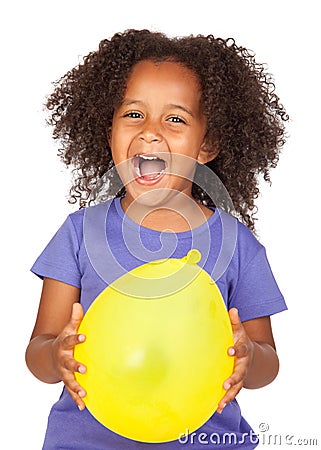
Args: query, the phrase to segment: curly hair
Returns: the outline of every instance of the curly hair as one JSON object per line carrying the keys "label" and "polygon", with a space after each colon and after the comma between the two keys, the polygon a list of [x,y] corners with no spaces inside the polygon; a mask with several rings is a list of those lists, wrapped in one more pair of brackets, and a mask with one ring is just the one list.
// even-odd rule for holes
{"label": "curly hair", "polygon": [[[65,164],[74,167],[74,178],[69,200],[72,204],[79,201],[80,208],[86,206],[99,180],[113,165],[111,153],[107,137],[107,130],[112,124],[114,111],[121,103],[126,87],[126,83],[134,65],[143,60],[162,61],[170,60],[183,64],[197,75],[201,86],[203,111],[207,119],[206,141],[208,146],[218,146],[219,154],[215,159],[207,164],[216,174],[225,186],[233,202],[236,214],[254,232],[255,199],[259,196],[259,175],[270,183],[270,169],[277,166],[281,149],[285,142],[285,122],[288,117],[276,94],[272,76],[266,72],[264,65],[256,63],[254,54],[246,48],[237,46],[234,40],[202,35],[170,38],[162,33],[145,30],[128,30],[123,33],[117,33],[110,39],[101,40],[97,51],[92,52],[83,58],[83,62],[71,70],[54,84],[54,92],[47,98],[46,105],[50,115],[47,122],[54,127],[52,136],[61,143],[59,154]],[[192,192],[195,199],[204,204],[211,204],[209,197],[194,183]]]}

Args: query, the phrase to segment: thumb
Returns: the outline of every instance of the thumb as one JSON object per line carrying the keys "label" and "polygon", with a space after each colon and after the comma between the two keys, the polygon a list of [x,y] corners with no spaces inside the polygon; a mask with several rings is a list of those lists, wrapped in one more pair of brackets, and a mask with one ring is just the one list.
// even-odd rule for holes
{"label": "thumb", "polygon": [[238,314],[238,310],[235,308],[231,308],[229,311],[229,315],[231,323],[233,327],[237,327],[242,325],[242,323]]}
{"label": "thumb", "polygon": [[77,302],[73,304],[72,309],[71,315],[69,323],[69,328],[76,332],[78,332],[77,331],[82,320],[84,315],[83,309],[80,303]]}
{"label": "thumb", "polygon": [[236,335],[237,335],[243,331],[243,325],[239,316],[238,311],[236,308],[231,308],[229,311],[230,322],[231,322],[233,334]]}

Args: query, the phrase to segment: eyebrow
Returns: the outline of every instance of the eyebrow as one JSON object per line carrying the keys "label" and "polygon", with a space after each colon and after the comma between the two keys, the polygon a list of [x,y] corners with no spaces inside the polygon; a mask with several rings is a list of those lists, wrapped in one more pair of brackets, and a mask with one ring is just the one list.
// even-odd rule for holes
{"label": "eyebrow", "polygon": [[143,104],[145,103],[139,100],[132,99],[128,98],[130,99],[124,99],[121,104],[123,106],[129,106],[133,104]]}
{"label": "eyebrow", "polygon": [[172,108],[179,109],[185,112],[193,117],[194,117],[194,115],[192,111],[184,106],[176,104],[169,104],[168,106]]}
{"label": "eyebrow", "polygon": [[[191,116],[194,117],[194,116],[193,112],[189,109],[182,105],[176,104],[171,104],[173,103],[166,105],[166,107],[177,109],[179,109],[185,112]],[[124,106],[130,106],[134,104],[140,105],[144,105],[146,104],[142,101],[134,99],[129,99],[131,98],[127,99],[124,99],[124,100],[121,105]]]}

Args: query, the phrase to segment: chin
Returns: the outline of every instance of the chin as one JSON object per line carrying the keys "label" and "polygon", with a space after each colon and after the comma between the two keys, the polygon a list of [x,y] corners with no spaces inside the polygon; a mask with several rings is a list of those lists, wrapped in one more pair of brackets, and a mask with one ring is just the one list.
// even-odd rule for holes
{"label": "chin", "polygon": [[172,196],[176,193],[171,189],[167,188],[158,188],[160,187],[152,189],[144,189],[143,192],[137,192],[138,190],[133,191],[133,189],[128,190],[129,195],[132,199],[131,205],[134,206],[134,204],[138,206],[139,205],[147,207],[151,210],[161,207],[164,207],[170,204],[170,200]]}

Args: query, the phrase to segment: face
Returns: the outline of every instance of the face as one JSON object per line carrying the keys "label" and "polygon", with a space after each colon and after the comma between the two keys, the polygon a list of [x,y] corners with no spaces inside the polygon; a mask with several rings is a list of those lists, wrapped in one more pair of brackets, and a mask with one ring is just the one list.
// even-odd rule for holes
{"label": "face", "polygon": [[206,129],[206,120],[201,107],[201,92],[198,78],[191,70],[176,62],[165,62],[157,63],[150,61],[142,61],[135,66],[128,80],[124,98],[119,108],[115,111],[109,140],[114,162],[126,187],[126,196],[129,201],[133,201],[141,196],[152,201],[152,193],[157,191],[157,198],[160,199],[160,192],[166,193],[175,192],[182,192],[191,198],[191,177],[196,161],[204,163],[212,159],[211,153],[204,150],[204,137]]}

